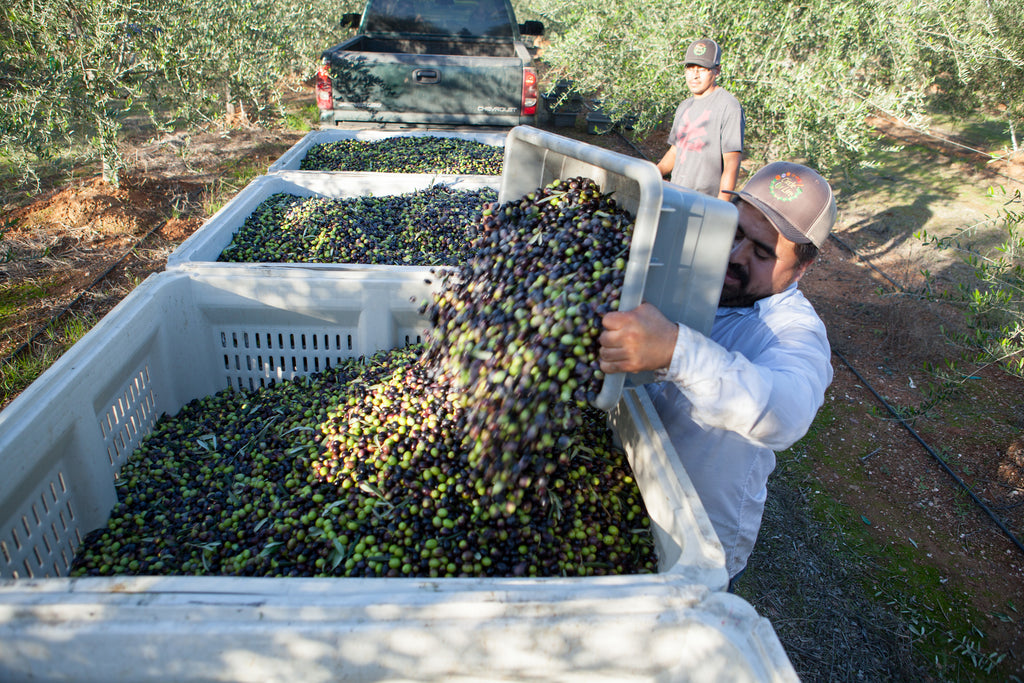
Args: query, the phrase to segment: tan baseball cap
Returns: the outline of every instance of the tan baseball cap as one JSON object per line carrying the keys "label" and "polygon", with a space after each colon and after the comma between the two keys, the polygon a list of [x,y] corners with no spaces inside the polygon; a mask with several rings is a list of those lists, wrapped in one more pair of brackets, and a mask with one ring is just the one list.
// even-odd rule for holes
{"label": "tan baseball cap", "polygon": [[813,169],[796,163],[780,161],[771,163],[758,170],[738,192],[730,192],[757,208],[783,236],[795,243],[812,243],[820,248],[824,243],[836,221],[837,209],[833,192],[828,182]]}

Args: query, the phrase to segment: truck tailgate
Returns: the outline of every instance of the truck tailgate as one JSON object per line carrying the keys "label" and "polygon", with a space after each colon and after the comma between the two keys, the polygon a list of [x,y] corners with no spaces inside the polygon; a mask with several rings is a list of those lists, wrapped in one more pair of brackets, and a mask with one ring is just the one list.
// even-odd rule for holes
{"label": "truck tailgate", "polygon": [[339,52],[331,55],[335,87],[335,112],[338,119],[357,120],[445,123],[467,121],[505,125],[520,115],[524,61],[515,57],[452,55]]}

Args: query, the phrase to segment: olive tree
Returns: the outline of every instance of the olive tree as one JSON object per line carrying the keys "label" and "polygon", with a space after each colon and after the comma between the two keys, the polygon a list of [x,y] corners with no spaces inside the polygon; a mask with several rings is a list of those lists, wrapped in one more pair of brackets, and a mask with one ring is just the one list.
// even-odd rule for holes
{"label": "olive tree", "polygon": [[[960,282],[954,287],[934,287],[941,299],[963,310],[967,332],[946,331],[947,336],[967,350],[966,359],[975,364],[994,364],[1019,377],[1024,378],[1024,200],[1019,189],[1011,193],[1003,188],[993,188],[989,193],[1005,201],[1002,209],[991,219],[943,236],[934,235],[923,229],[916,234],[923,242],[941,250],[951,251],[973,270],[973,279]],[[998,235],[995,246],[988,246],[978,235],[984,231],[986,238]],[[930,283],[935,283],[934,274],[924,271]]]}
{"label": "olive tree", "polygon": [[1005,122],[1008,146],[1014,151],[1020,150],[1020,126],[1024,119],[1024,15],[1017,0],[969,0],[965,2],[945,2],[930,14],[914,7],[920,17],[923,13],[921,33],[931,38],[920,43],[920,59],[930,66],[932,99],[954,114],[983,108],[1002,117]]}
{"label": "olive tree", "polygon": [[222,113],[230,103],[256,118],[277,108],[286,77],[309,75],[317,68],[319,53],[330,41],[345,5],[321,0],[295,4],[284,0],[248,0],[243,3],[224,3],[213,0],[182,0],[176,3],[142,0],[13,0],[0,13],[0,160],[31,178],[39,164],[66,151],[69,146],[85,144],[102,161],[105,179],[116,184],[123,164],[117,149],[123,124],[129,114],[147,116],[160,125],[190,125]]}
{"label": "olive tree", "polygon": [[116,184],[119,165],[116,142],[122,116],[137,100],[147,97],[147,75],[155,69],[159,55],[156,45],[161,40],[154,10],[140,2],[129,1],[120,3],[16,0],[5,9],[0,39],[4,55],[0,73],[3,87],[0,111],[0,137],[7,160],[31,174],[33,158],[44,158],[80,141],[90,142],[104,162],[104,176]]}
{"label": "olive tree", "polygon": [[247,116],[255,118],[278,109],[286,78],[291,75],[309,76],[318,68],[321,51],[330,46],[341,30],[339,21],[342,13],[358,3],[320,0],[304,3],[295,3],[284,0],[248,0],[243,3],[226,3],[209,0],[181,0],[174,25],[170,27],[177,49],[163,61],[161,77],[167,89],[179,94],[180,114],[187,118],[203,117],[228,105],[245,111]]}
{"label": "olive tree", "polygon": [[1019,111],[1024,101],[1021,74],[1024,63],[1024,20],[1008,0],[796,0],[726,0],[716,3],[692,3],[679,0],[528,0],[529,8],[547,19],[551,43],[544,54],[553,78],[569,78],[583,92],[599,93],[612,114],[639,113],[642,130],[670,117],[677,103],[689,95],[684,82],[684,57],[687,44],[700,37],[712,37],[724,47],[720,83],[736,94],[746,109],[749,153],[758,158],[796,157],[828,169],[858,156],[867,138],[866,114],[878,109],[908,117],[919,115],[942,78],[954,82],[960,91],[993,92],[992,83],[1006,83],[998,90],[1008,110]]}

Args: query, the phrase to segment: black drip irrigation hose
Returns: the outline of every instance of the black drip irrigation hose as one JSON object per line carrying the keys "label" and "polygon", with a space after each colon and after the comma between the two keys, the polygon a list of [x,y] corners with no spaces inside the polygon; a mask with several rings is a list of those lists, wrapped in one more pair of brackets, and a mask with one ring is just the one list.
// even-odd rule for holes
{"label": "black drip irrigation hose", "polygon": [[61,318],[73,308],[95,287],[101,282],[132,253],[142,245],[149,237],[166,224],[166,221],[156,225],[138,240],[104,271],[87,286],[71,301],[57,312],[51,316],[47,323],[40,328],[26,341],[10,354],[0,363],[0,367],[6,366],[12,363],[25,352],[48,330]]}
{"label": "black drip irrigation hose", "polygon": [[[887,410],[919,443],[939,464],[942,468],[996,524],[1007,536],[1017,548],[1024,552],[1024,545],[1005,525],[999,516],[983,501],[978,497],[967,483],[962,480],[936,452],[916,431],[876,390],[854,367],[839,351],[831,350]],[[829,237],[834,240],[845,249],[869,266],[874,271],[890,282],[897,291],[905,293],[905,288],[832,232]]]}
{"label": "black drip irrigation hose", "polygon": [[[971,498],[1012,542],[1020,550],[1024,553],[1024,544],[1006,526],[1002,520],[949,466],[917,432],[875,389],[853,366],[840,352],[832,348],[832,353],[841,360],[844,364],[886,409],[914,438],[933,458],[941,467]],[[888,281],[899,291],[905,291],[901,285],[833,233],[830,233],[830,237]],[[620,137],[643,157],[647,159],[646,155],[628,138],[619,131],[616,131]]]}
{"label": "black drip irrigation hose", "polygon": [[967,483],[963,481],[914,429],[872,386],[853,366],[841,353],[833,349],[832,351],[887,410],[918,442],[934,459],[941,467],[997,525],[1019,550],[1024,551],[1024,545],[1006,526],[998,515],[989,508],[987,504],[978,497]]}
{"label": "black drip irrigation hose", "polygon": [[627,144],[644,160],[651,161],[644,151],[640,148],[629,138],[625,135],[616,126],[615,131],[619,138]]}

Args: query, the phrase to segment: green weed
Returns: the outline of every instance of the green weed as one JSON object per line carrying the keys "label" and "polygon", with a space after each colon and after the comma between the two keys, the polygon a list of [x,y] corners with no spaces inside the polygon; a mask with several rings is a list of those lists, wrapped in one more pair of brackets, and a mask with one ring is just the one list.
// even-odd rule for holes
{"label": "green weed", "polygon": [[28,281],[20,283],[14,283],[10,282],[0,286],[0,325],[4,325],[11,317],[16,315],[28,305],[34,301],[45,297],[48,291],[46,283]]}
{"label": "green weed", "polygon": [[38,341],[27,350],[15,357],[4,360],[0,369],[0,406],[4,406],[39,377],[69,348],[86,334],[97,322],[95,317],[69,314],[60,321],[48,327]]}
{"label": "green weed", "polygon": [[302,132],[307,132],[311,130],[319,124],[319,110],[315,104],[311,104],[300,107],[296,110],[286,112],[284,116],[284,123],[290,129]]}

